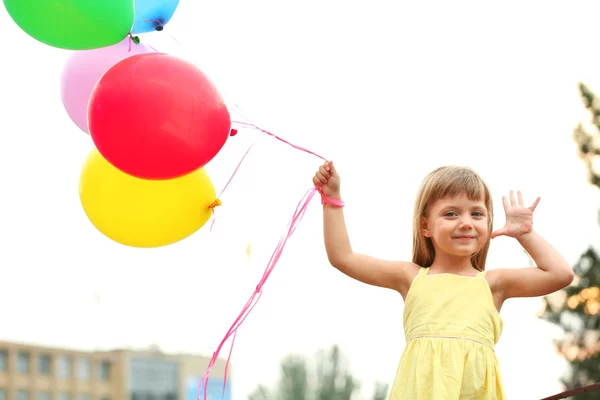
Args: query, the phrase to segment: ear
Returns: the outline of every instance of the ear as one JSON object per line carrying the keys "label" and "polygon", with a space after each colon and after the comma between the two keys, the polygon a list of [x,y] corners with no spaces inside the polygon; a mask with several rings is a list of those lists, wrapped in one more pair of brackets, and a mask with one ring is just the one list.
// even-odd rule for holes
{"label": "ear", "polygon": [[428,225],[427,218],[425,217],[421,217],[421,226],[422,232],[424,236],[430,238],[431,236],[430,230],[428,229]]}

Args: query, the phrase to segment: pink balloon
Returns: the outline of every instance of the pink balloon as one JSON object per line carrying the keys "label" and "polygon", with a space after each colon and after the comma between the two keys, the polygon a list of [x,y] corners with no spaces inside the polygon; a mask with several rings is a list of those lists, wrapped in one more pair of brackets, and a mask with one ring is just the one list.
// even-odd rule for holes
{"label": "pink balloon", "polygon": [[64,66],[61,79],[61,96],[63,104],[69,116],[81,130],[89,134],[87,115],[87,109],[92,90],[103,75],[112,67],[119,62],[129,57],[139,54],[154,52],[153,48],[144,44],[135,44],[129,37],[121,42],[111,46],[90,50],[77,51],[72,53]]}

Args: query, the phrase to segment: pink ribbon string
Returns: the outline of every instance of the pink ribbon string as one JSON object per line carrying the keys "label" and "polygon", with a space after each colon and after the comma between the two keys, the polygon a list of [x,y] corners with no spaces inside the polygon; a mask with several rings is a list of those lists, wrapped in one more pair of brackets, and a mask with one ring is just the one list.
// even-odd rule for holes
{"label": "pink ribbon string", "polygon": [[254,145],[254,144],[250,145],[246,152],[244,154],[240,161],[236,167],[232,175],[222,190],[218,197],[221,197],[222,195],[229,185],[238,171],[242,163]]}
{"label": "pink ribbon string", "polygon": [[234,123],[258,130],[294,148],[315,156],[325,161],[327,161],[325,158],[318,154],[307,149],[293,144],[284,139],[251,123],[239,121],[233,121]]}
{"label": "pink ribbon string", "polygon": [[[240,327],[257,303],[261,296],[263,287],[275,266],[279,260],[288,241],[295,231],[303,217],[313,197],[319,190],[315,188],[311,188],[304,195],[297,205],[292,217],[288,224],[287,229],[282,236],[273,253],[257,286],[221,341],[213,354],[206,371],[198,386],[198,393],[203,387],[204,391],[203,399],[207,400],[207,389],[210,372],[214,366],[223,347],[229,338],[233,336],[231,345],[225,367],[222,394],[224,398],[227,380],[227,373],[237,333]],[[258,130],[294,148],[315,156],[323,160],[327,159],[309,150],[291,143],[253,124],[244,122],[234,121],[235,123]],[[252,147],[252,145],[245,153],[234,172],[225,186],[221,193],[222,194],[229,185],[237,172],[242,162]]]}
{"label": "pink ribbon string", "polygon": [[298,204],[294,213],[288,225],[287,232],[283,234],[268,263],[264,273],[254,291],[240,313],[233,323],[213,354],[206,371],[200,382],[198,389],[200,391],[204,385],[204,400],[207,400],[207,389],[210,372],[214,365],[219,355],[222,348],[230,336],[234,336],[226,364],[224,377],[223,390],[223,396],[225,391],[227,379],[227,369],[229,365],[235,337],[239,328],[257,303],[261,296],[263,287],[282,254],[286,243],[295,231],[306,211],[310,202],[317,191],[317,188],[310,188],[303,197]]}
{"label": "pink ribbon string", "polygon": [[[240,121],[233,121],[231,122],[249,128],[261,131],[271,137],[296,149],[307,153],[315,156],[325,161],[327,160],[320,155],[303,147],[294,144],[282,138],[251,123]],[[251,149],[254,145],[253,143],[248,149],[238,164],[233,173],[217,198],[220,198],[231,182],[237,173],[242,163]],[[215,223],[216,217],[215,208],[213,208],[213,219],[211,223],[210,231],[212,231]]]}
{"label": "pink ribbon string", "polygon": [[[241,159],[224,187],[219,194],[217,198],[220,198],[223,194],[237,173],[241,165],[248,154],[254,145],[254,142],[247,150]],[[216,219],[215,208],[212,209],[213,215],[213,219],[211,224],[210,231],[212,231]]]}

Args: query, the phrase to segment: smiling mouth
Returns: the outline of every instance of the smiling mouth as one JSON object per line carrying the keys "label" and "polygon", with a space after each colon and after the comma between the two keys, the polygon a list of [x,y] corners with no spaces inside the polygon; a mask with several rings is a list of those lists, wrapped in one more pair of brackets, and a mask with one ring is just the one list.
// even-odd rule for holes
{"label": "smiling mouth", "polygon": [[457,237],[454,237],[454,239],[462,240],[466,240],[475,239],[475,237],[465,236],[461,236]]}

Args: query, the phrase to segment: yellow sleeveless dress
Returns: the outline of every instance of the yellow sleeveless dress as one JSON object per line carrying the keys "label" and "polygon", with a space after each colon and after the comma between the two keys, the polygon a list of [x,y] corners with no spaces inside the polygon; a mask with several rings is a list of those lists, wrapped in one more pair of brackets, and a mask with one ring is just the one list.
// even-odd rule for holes
{"label": "yellow sleeveless dress", "polygon": [[389,397],[390,400],[505,400],[498,363],[493,349],[502,332],[503,322],[495,307],[490,288],[482,271],[473,278],[449,274],[428,275],[429,268],[421,268],[411,285],[405,301],[404,324],[406,344]]}

